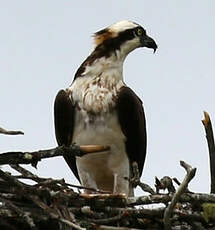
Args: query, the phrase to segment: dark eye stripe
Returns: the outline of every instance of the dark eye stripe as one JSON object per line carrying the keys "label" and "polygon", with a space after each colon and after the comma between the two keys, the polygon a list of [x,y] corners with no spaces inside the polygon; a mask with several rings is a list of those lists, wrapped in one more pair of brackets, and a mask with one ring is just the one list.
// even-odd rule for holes
{"label": "dark eye stripe", "polygon": [[[88,65],[92,64],[97,58],[106,57],[106,58],[110,57],[111,54],[117,50],[119,50],[121,45],[127,41],[132,40],[136,35],[135,36],[135,31],[139,28],[141,28],[143,30],[143,34],[145,34],[145,30],[141,27],[135,27],[137,28],[129,29],[119,33],[117,37],[111,38],[106,40],[95,48],[94,52],[89,56],[79,68],[76,73],[75,76],[74,80],[78,77],[85,71],[85,67]],[[99,34],[101,34],[105,31],[100,31],[96,33]]]}

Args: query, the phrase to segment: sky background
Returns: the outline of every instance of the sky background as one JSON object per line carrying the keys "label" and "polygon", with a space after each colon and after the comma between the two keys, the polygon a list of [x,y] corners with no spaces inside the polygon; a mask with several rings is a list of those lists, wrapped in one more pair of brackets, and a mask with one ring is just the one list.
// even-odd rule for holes
{"label": "sky background", "polygon": [[[209,177],[208,152],[203,125],[201,123],[203,116],[203,110],[208,111],[213,122],[215,122],[215,103],[214,99],[215,73],[215,54],[214,50],[215,32],[215,1],[207,0],[203,1],[199,0],[133,1],[95,1],[50,0],[44,1],[14,0],[0,1],[0,127],[15,130],[21,130],[25,132],[25,136],[0,136],[0,152],[13,151],[31,151],[56,147],[53,118],[53,103],[58,90],[65,88],[70,84],[77,69],[93,49],[91,34],[115,22],[125,19],[134,21],[142,25],[150,36],[154,38],[159,47],[155,55],[150,49],[137,49],[128,56],[124,64],[124,80],[138,95],[143,100],[147,120],[148,142],[147,156],[142,178],[144,182],[153,186],[155,175],[159,178],[164,176],[177,177],[180,181],[184,178],[185,172],[178,162],[183,160],[197,168],[197,173],[190,185],[190,189],[196,192],[209,192],[210,184]],[[78,183],[62,158],[58,157],[54,159],[44,160],[38,164],[38,169],[32,171],[43,177],[65,178],[69,183]],[[137,190],[137,195],[142,194]]]}

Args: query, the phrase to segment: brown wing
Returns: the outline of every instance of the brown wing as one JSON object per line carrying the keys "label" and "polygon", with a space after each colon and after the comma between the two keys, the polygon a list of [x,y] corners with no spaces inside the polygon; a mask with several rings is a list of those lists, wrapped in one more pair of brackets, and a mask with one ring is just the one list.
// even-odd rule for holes
{"label": "brown wing", "polygon": [[[55,100],[54,107],[54,115],[55,133],[58,145],[60,146],[64,145],[67,146],[71,146],[73,134],[74,128],[75,108],[68,94],[65,90],[60,90],[57,95]],[[64,158],[78,180],[79,180],[78,172],[77,170],[76,161],[75,157],[66,155],[65,154]]]}
{"label": "brown wing", "polygon": [[146,152],[147,139],[146,132],[146,125],[144,112],[141,100],[137,96],[130,88],[126,87],[122,87],[118,95],[117,103],[116,108],[117,106],[117,111],[120,124],[123,132],[126,137],[126,150],[131,164],[135,160],[138,164],[140,174],[141,176],[145,160]]}

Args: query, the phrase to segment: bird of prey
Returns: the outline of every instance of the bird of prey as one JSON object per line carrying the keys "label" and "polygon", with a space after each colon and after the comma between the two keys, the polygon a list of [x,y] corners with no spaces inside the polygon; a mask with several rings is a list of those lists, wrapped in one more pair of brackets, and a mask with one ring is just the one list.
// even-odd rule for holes
{"label": "bird of prey", "polygon": [[155,52],[157,48],[155,41],[146,34],[146,30],[138,24],[131,21],[124,20],[116,23],[95,33],[93,37],[95,46],[92,52],[81,65],[75,74],[73,82],[67,89],[59,91],[56,97],[54,106],[55,126],[56,139],[59,145],[69,146],[73,143],[80,145],[102,145],[109,146],[110,149],[102,152],[87,154],[81,157],[76,157],[65,155],[64,158],[76,177],[83,186],[108,191],[119,194],[123,193],[127,196],[133,196],[133,188],[130,183],[126,178],[132,178],[132,173],[131,164],[136,160],[141,176],[143,168],[146,154],[146,128],[144,111],[141,100],[138,97],[125,83],[123,79],[123,64],[126,57],[130,52],[137,48],[142,47],[152,48]]}

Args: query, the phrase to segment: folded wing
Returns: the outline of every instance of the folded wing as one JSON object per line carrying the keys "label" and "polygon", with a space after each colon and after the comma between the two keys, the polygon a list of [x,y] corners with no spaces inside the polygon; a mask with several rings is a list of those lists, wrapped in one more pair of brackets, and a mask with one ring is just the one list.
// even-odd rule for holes
{"label": "folded wing", "polygon": [[131,165],[135,160],[138,164],[140,175],[142,174],[146,153],[147,138],[146,131],[146,125],[144,111],[141,100],[137,96],[129,87],[122,87],[119,93],[116,106],[119,120],[122,130],[126,138],[126,149]]}
{"label": "folded wing", "polygon": [[[54,107],[54,114],[55,132],[56,138],[59,146],[70,146],[72,143],[74,128],[75,108],[75,107],[67,92],[64,90],[60,90],[57,95],[55,100]],[[75,157],[67,155],[64,155],[64,158],[78,180],[79,180],[78,172],[77,170],[76,161]]]}

